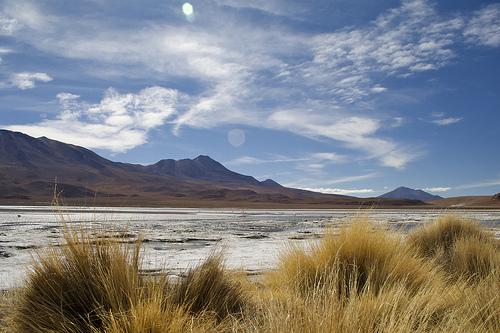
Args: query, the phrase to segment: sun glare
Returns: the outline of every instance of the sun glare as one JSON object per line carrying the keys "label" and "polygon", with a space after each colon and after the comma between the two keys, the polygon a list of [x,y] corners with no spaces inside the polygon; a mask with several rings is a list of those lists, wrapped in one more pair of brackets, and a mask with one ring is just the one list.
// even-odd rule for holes
{"label": "sun glare", "polygon": [[182,10],[185,16],[190,16],[194,14],[194,9],[193,5],[188,2],[187,2],[182,5]]}

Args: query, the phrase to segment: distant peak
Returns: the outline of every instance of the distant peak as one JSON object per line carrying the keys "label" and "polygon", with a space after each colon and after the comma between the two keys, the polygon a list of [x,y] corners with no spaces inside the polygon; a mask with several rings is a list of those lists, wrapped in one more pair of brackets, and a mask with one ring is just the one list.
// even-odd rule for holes
{"label": "distant peak", "polygon": [[162,164],[175,162],[175,160],[171,159],[162,159],[157,162],[155,163],[158,164]]}
{"label": "distant peak", "polygon": [[262,180],[261,184],[267,186],[278,187],[282,187],[282,185],[275,181],[271,179],[267,179],[263,181]]}
{"label": "distant peak", "polygon": [[197,156],[194,160],[198,160],[201,161],[205,160],[206,161],[211,160],[209,161],[214,161],[210,156],[206,155],[201,155]]}
{"label": "distant peak", "polygon": [[423,190],[419,189],[414,189],[403,186],[401,186],[392,191],[386,193],[378,197],[384,198],[395,199],[406,199],[426,201],[436,200],[442,198],[440,196],[434,195]]}
{"label": "distant peak", "polygon": [[206,166],[210,166],[214,167],[216,166],[218,167],[219,165],[222,166],[220,163],[210,157],[206,155],[200,155],[193,160],[194,161]]}

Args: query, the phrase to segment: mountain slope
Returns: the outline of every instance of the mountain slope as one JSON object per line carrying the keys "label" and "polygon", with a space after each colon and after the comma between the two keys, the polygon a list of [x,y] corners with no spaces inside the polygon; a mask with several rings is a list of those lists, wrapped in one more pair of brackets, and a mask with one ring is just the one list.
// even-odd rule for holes
{"label": "mountain slope", "polygon": [[490,196],[464,196],[447,198],[435,200],[430,203],[441,207],[454,208],[467,208],[471,207],[478,208],[500,208],[500,193]]}
{"label": "mountain slope", "polygon": [[380,196],[378,198],[395,199],[403,199],[418,200],[426,202],[435,200],[442,199],[442,197],[435,195],[429,193],[422,190],[417,190],[406,187],[399,187],[391,191]]}
{"label": "mountain slope", "polygon": [[185,159],[179,160],[167,159],[161,160],[155,164],[144,167],[146,171],[154,174],[161,175],[175,176],[175,177],[191,179],[233,183],[251,185],[260,185],[259,181],[252,177],[239,174],[228,169],[218,162],[205,155],[201,155],[193,159]]}
{"label": "mountain slope", "polygon": [[253,177],[239,174],[228,169],[218,162],[207,156],[201,155],[193,159],[185,159],[179,160],[165,159],[148,166],[110,161],[85,148],[60,142],[46,138],[34,138],[22,133],[0,130],[0,201],[7,203],[49,203],[54,193],[54,184],[57,183],[57,190],[65,198],[80,204],[84,200],[93,200],[103,205],[182,206],[247,206],[257,204],[315,205],[312,207],[329,207],[333,205],[406,205],[421,204],[421,202],[405,200],[363,199],[345,196],[324,194],[284,187],[270,179],[261,182]]}

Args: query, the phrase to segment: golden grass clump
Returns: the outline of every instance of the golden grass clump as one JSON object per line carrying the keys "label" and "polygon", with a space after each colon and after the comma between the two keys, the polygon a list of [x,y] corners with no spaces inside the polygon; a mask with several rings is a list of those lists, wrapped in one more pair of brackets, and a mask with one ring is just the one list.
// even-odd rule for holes
{"label": "golden grass clump", "polygon": [[156,295],[146,300],[142,300],[139,304],[133,305],[127,313],[117,314],[110,314],[104,317],[105,324],[103,330],[94,330],[93,333],[159,333],[163,333],[204,332],[218,332],[218,326],[214,318],[208,317],[193,317],[182,307],[177,306],[165,300],[162,293],[158,290]]}
{"label": "golden grass clump", "polygon": [[187,310],[195,314],[208,313],[214,314],[218,320],[222,320],[229,316],[241,316],[243,312],[249,303],[249,301],[242,287],[223,267],[221,254],[213,254],[206,261],[199,266],[189,271],[186,277],[176,286],[173,292],[172,303],[184,306]]}
{"label": "golden grass clump", "polygon": [[464,317],[459,319],[457,303],[459,299],[458,290],[437,288],[430,282],[420,288],[419,293],[415,294],[408,290],[405,284],[401,283],[382,288],[378,294],[367,292],[352,293],[351,297],[343,299],[334,298],[327,290],[316,291],[305,296],[301,296],[296,293],[279,290],[263,296],[261,301],[263,318],[257,327],[253,332],[322,332],[326,333],[387,332],[465,332],[473,331],[482,332],[495,332],[480,329],[485,325],[473,325]]}
{"label": "golden grass clump", "polygon": [[378,230],[365,220],[354,221],[350,227],[342,230],[338,236],[328,233],[320,243],[311,247],[309,251],[298,248],[293,248],[286,252],[283,256],[278,270],[270,275],[270,281],[279,287],[285,285],[302,293],[317,289],[329,288],[337,297],[348,297],[353,291],[357,293],[367,291],[377,293],[383,288],[393,284],[403,283],[413,292],[417,292],[418,288],[427,282],[430,275],[435,280],[439,280],[439,275],[432,264],[423,260],[411,252],[402,241],[401,237],[383,230]]}
{"label": "golden grass clump", "polygon": [[438,218],[434,223],[425,226],[411,233],[408,237],[408,243],[420,255],[428,259],[435,259],[440,266],[445,269],[449,276],[453,278],[463,278],[477,280],[485,277],[493,273],[500,274],[500,260],[499,243],[492,234],[482,229],[478,222],[449,215]]}
{"label": "golden grass clump", "polygon": [[15,328],[17,332],[66,333],[101,332],[105,333],[124,332],[136,333],[143,332],[219,332],[244,311],[248,300],[241,287],[223,267],[221,254],[211,256],[204,263],[188,272],[187,276],[178,282],[171,282],[164,278],[147,278],[140,275],[140,244],[121,244],[115,240],[83,231],[79,232],[67,230],[65,234],[65,244],[53,248],[47,253],[39,255],[28,275],[26,286],[20,294],[14,317]]}
{"label": "golden grass clump", "polygon": [[18,295],[18,290],[10,290],[8,291],[0,291],[0,333],[10,333],[13,326],[12,308],[16,306]]}
{"label": "golden grass clump", "polygon": [[93,329],[103,327],[102,318],[103,314],[127,311],[138,299],[140,292],[140,281],[138,273],[139,262],[139,247],[131,250],[111,241],[93,239],[84,232],[74,232],[66,231],[65,236],[66,244],[54,248],[47,254],[38,256],[29,275],[26,286],[20,297],[17,312],[16,324],[21,332],[89,332]]}

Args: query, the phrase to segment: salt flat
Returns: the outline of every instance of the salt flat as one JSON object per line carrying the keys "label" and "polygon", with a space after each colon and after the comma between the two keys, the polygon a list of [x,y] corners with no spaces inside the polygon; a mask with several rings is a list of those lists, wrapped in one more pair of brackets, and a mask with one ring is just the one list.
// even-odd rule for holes
{"label": "salt flat", "polygon": [[[67,207],[55,209],[49,206],[1,206],[0,211],[0,289],[15,287],[21,284],[34,254],[60,242],[63,224],[105,231],[125,243],[132,243],[141,236],[144,242],[144,253],[143,269],[152,273],[166,267],[169,273],[177,275],[198,263],[212,251],[223,249],[226,254],[226,264],[230,267],[256,273],[274,267],[280,252],[287,244],[310,241],[321,237],[327,227],[336,228],[351,221],[355,216],[367,216],[376,224],[405,232],[418,225],[430,221],[448,211],[441,210],[268,210],[148,208],[114,207]],[[500,237],[500,210],[453,210],[455,214],[476,219],[496,233],[496,238]]]}

